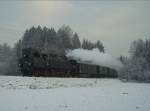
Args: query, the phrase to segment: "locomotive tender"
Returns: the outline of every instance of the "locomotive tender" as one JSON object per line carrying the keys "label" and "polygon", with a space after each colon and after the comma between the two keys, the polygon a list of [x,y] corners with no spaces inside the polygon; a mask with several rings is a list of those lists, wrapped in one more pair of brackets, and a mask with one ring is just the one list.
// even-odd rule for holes
{"label": "locomotive tender", "polygon": [[110,77],[117,77],[117,71],[113,69],[103,66],[93,65],[86,63],[80,63],[74,60],[70,60],[65,56],[61,56],[57,54],[49,54],[41,53],[34,49],[30,48],[27,48],[22,50],[22,56],[19,60],[19,65],[21,73],[22,71],[23,76],[34,76],[55,77],[78,77],[91,78]]}

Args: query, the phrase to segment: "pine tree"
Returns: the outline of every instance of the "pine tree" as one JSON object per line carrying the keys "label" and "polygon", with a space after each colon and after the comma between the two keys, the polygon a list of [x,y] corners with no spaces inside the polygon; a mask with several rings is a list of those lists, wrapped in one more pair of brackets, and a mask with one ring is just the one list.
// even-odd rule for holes
{"label": "pine tree", "polygon": [[79,48],[81,48],[81,45],[78,34],[76,32],[73,36],[72,40],[73,46],[74,49]]}
{"label": "pine tree", "polygon": [[91,50],[95,48],[98,48],[100,52],[105,52],[103,44],[98,40],[96,43],[93,43],[88,40],[86,40],[84,39],[82,43],[82,48],[85,49]]}
{"label": "pine tree", "polygon": [[98,40],[96,44],[96,46],[99,50],[100,52],[104,52],[104,47],[102,43]]}
{"label": "pine tree", "polygon": [[72,35],[72,31],[70,27],[68,26],[63,25],[58,31],[57,33],[59,38],[61,39],[61,43],[62,43],[64,48],[67,49],[72,49],[73,45],[72,47],[72,40],[71,42]]}

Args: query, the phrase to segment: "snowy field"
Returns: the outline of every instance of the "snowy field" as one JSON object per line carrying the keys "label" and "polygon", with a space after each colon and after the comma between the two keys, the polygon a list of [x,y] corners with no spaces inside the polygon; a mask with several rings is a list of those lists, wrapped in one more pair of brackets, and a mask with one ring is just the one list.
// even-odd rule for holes
{"label": "snowy field", "polygon": [[11,77],[0,76],[0,111],[150,111],[150,84],[138,83],[124,83],[116,79],[96,79],[62,78],[52,78],[18,77]]}

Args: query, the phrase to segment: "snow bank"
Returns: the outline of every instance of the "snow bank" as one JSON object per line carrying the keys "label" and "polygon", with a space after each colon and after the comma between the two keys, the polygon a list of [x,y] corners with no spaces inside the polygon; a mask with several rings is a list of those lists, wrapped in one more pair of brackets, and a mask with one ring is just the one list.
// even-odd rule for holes
{"label": "snow bank", "polygon": [[[46,78],[24,77],[14,77],[0,76],[0,86],[1,84],[0,93],[0,111],[149,111],[150,109],[150,86],[149,84],[131,83],[123,83],[116,79],[88,79],[72,78],[74,79],[68,78]],[[64,84],[60,86],[56,88],[50,88],[48,89],[44,86],[48,87],[48,83],[51,87],[59,86],[55,84]],[[25,87],[23,89],[20,87],[26,86],[27,83],[33,86],[31,88]],[[15,84],[18,85],[15,89],[9,88],[14,86]],[[88,84],[89,83],[94,85],[81,86],[84,84]],[[41,87],[40,89],[35,89],[34,86]],[[67,85],[70,87],[64,87],[63,85]]]}
{"label": "snow bank", "polygon": [[[97,86],[101,85],[102,80],[97,81],[99,80],[97,79],[92,79],[90,82],[89,79],[83,78],[52,78],[36,77],[23,77],[15,76],[17,77],[13,76],[0,76],[0,90],[3,89],[11,89],[15,90],[20,89],[46,89],[61,88],[59,87],[63,88],[78,87],[86,87]],[[103,79],[103,81],[107,81],[107,79]],[[112,81],[114,81],[113,79]]]}
{"label": "snow bank", "polygon": [[79,62],[83,63],[87,63],[91,64],[96,65],[106,66],[117,70],[121,68],[122,66],[121,62],[118,60],[112,57],[110,54],[106,53],[98,52],[100,51],[96,48],[92,50],[79,49],[69,50],[68,50],[66,55],[67,57],[78,61]]}

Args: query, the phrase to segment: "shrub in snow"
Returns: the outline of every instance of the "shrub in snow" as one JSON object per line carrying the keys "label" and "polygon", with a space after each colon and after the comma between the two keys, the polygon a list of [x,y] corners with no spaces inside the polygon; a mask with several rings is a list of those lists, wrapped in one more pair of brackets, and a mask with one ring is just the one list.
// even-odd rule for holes
{"label": "shrub in snow", "polygon": [[32,85],[32,83],[29,87],[29,89],[37,89],[37,86],[36,85]]}

